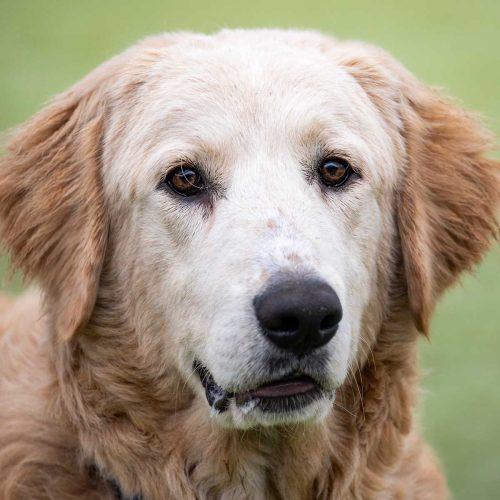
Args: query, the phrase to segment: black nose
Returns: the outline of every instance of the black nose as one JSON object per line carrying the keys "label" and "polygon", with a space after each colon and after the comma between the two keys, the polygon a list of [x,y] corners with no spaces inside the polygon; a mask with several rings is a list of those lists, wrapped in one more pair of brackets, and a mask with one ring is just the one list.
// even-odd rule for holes
{"label": "black nose", "polygon": [[329,342],[335,334],[342,316],[342,308],[336,292],[325,281],[310,278],[306,279],[295,278],[283,280],[272,285],[259,295],[254,298],[254,306],[256,314],[264,335],[278,347],[293,352],[300,357]]}

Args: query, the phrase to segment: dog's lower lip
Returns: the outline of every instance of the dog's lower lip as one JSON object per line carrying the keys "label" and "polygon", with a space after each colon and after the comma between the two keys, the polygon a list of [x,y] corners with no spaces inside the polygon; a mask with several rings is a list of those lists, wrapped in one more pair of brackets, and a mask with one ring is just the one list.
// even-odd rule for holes
{"label": "dog's lower lip", "polygon": [[208,403],[216,412],[223,412],[227,410],[231,398],[234,398],[236,405],[244,406],[248,403],[253,402],[258,405],[261,410],[266,411],[278,412],[289,411],[293,408],[297,409],[310,403],[320,396],[323,392],[319,384],[309,376],[299,374],[295,374],[261,385],[254,389],[236,393],[229,392],[218,386],[207,368],[198,361],[194,361],[193,367],[198,374],[203,385]]}
{"label": "dog's lower lip", "polygon": [[304,376],[284,380],[283,379],[266,384],[253,390],[238,394],[236,394],[236,400],[247,400],[251,398],[282,398],[294,396],[306,393],[317,389],[317,385],[310,377]]}

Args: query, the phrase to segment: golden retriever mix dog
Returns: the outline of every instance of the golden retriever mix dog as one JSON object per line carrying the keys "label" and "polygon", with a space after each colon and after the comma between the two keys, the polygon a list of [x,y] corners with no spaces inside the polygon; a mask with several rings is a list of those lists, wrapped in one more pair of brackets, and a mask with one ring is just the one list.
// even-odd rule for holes
{"label": "golden retriever mix dog", "polygon": [[427,333],[433,305],[446,288],[481,259],[497,229],[498,163],[484,156],[490,141],[473,117],[421,84],[384,51],[359,43],[339,42],[312,32],[265,31],[224,31],[212,36],[183,33],[149,38],[103,65],[56,99],[12,136],[0,168],[0,214],[2,238],[15,266],[40,287],[12,302],[2,301],[0,333],[0,499],[140,498],[147,499],[343,499],[446,498],[446,484],[432,453],[421,438],[414,418],[418,381],[417,337]]}

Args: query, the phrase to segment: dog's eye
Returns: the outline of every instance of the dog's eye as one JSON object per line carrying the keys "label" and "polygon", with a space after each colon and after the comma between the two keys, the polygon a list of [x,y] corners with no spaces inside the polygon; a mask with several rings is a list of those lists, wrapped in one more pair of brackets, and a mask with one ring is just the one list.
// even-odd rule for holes
{"label": "dog's eye", "polygon": [[205,191],[206,187],[205,181],[199,171],[195,167],[187,166],[180,166],[171,170],[167,175],[162,183],[162,184],[167,186],[174,192],[179,195],[186,197],[194,196],[200,194]]}
{"label": "dog's eye", "polygon": [[318,170],[321,181],[326,185],[330,187],[340,187],[347,181],[353,172],[352,168],[347,160],[337,157],[332,157],[324,160],[320,165]]}

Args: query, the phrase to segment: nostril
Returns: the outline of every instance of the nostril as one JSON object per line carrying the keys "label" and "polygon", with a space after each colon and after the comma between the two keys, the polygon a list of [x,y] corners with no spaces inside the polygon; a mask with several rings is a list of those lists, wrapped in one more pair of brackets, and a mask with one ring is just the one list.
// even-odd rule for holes
{"label": "nostril", "polygon": [[300,326],[299,320],[296,316],[290,315],[284,315],[276,319],[272,324],[271,323],[268,327],[270,330],[286,332],[294,332],[298,330]]}
{"label": "nostril", "polygon": [[325,316],[320,323],[320,331],[324,331],[330,329],[338,324],[338,319],[337,315],[330,314],[330,315]]}

